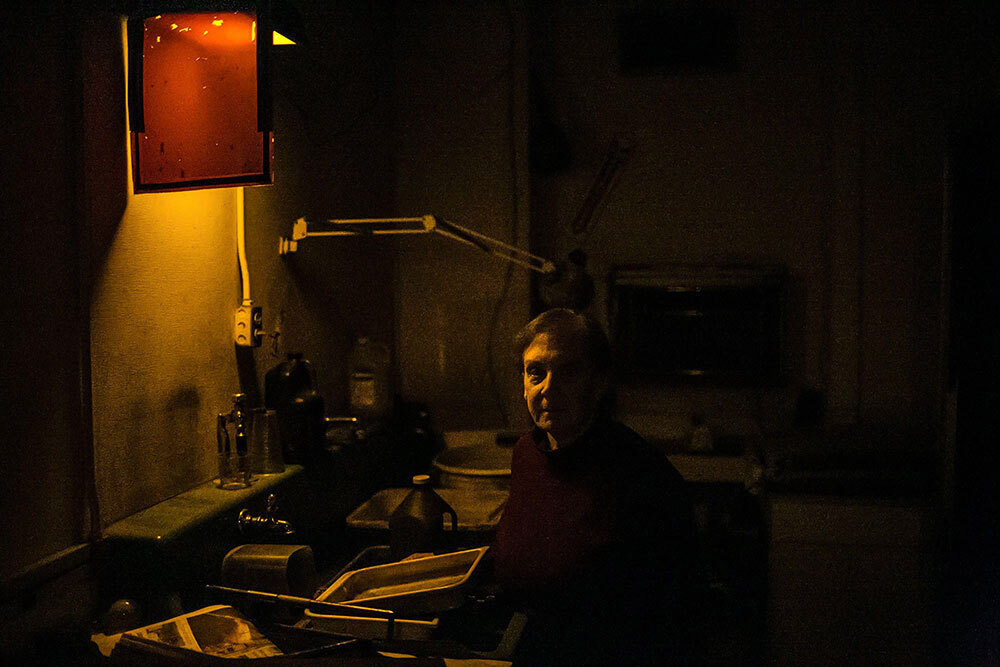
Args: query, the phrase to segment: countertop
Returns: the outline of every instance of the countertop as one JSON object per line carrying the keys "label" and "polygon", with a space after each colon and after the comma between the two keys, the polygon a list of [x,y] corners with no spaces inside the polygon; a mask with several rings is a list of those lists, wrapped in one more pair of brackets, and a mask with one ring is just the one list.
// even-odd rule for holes
{"label": "countertop", "polygon": [[194,527],[215,519],[221,514],[245,505],[249,501],[301,474],[303,468],[299,465],[287,465],[283,473],[264,475],[255,475],[250,487],[237,490],[222,490],[216,487],[213,479],[110,525],[104,531],[105,538],[110,540],[165,541],[186,533]]}

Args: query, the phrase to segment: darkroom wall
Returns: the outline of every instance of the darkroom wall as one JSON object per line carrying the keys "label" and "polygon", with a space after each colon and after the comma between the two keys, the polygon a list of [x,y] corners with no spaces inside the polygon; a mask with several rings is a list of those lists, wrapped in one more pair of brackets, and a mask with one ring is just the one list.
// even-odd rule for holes
{"label": "darkroom wall", "polygon": [[[527,250],[528,244],[527,104],[525,12],[513,9],[517,3],[399,2],[396,7],[397,23],[394,162],[396,170],[396,193],[399,215],[435,214],[465,227]],[[528,318],[528,270],[438,235],[399,238],[395,260],[396,337],[401,388],[406,398],[426,402],[439,429],[523,428],[526,424],[520,380],[511,357],[512,337]]]}
{"label": "darkroom wall", "polygon": [[[698,68],[625,72],[619,67],[616,16],[634,3],[557,3],[540,8],[533,23],[532,64],[551,117],[567,138],[573,159],[566,170],[533,178],[533,240],[539,253],[561,255],[574,247],[564,230],[576,214],[614,136],[627,135],[635,142],[634,153],[585,245],[593,275],[602,277],[614,265],[636,263],[784,263],[790,271],[789,379],[786,389],[759,392],[684,389],[623,391],[626,405],[642,422],[651,413],[674,414],[683,419],[695,411],[706,415],[724,431],[787,426],[798,390],[809,388],[825,392],[828,426],[861,425],[892,434],[906,450],[933,448],[940,409],[942,304],[940,297],[946,135],[955,105],[948,77],[956,66],[946,58],[956,34],[975,28],[972,15],[956,18],[928,3],[890,12],[843,2],[770,8],[761,3],[721,3],[738,25],[738,57],[735,69]],[[897,446],[872,441],[870,448]]]}
{"label": "darkroom wall", "polygon": [[[346,407],[346,359],[353,337],[364,333],[387,341],[397,353],[400,386],[406,398],[430,401],[439,423],[456,429],[502,425],[504,404],[516,425],[517,381],[490,379],[487,342],[494,352],[494,376],[502,375],[504,342],[528,312],[527,280],[515,271],[505,294],[506,270],[499,262],[443,239],[307,242],[293,259],[277,258],[277,240],[297,217],[440,213],[504,240],[528,238],[539,254],[558,257],[568,249],[561,231],[576,212],[616,132],[633,134],[637,149],[587,246],[595,277],[618,263],[642,261],[783,261],[792,271],[794,325],[789,392],[762,397],[780,425],[799,387],[825,390],[831,424],[863,423],[917,436],[903,441],[908,450],[931,447],[939,419],[943,178],[947,134],[978,101],[997,94],[996,44],[973,9],[930,9],[930,2],[890,13],[847,2],[819,7],[738,7],[741,41],[738,71],[628,75],[617,71],[614,20],[618,5],[565,3],[508,12],[504,3],[482,4],[481,13],[443,1],[424,12],[400,2],[401,28],[384,3],[299,2],[310,40],[299,51],[275,54],[276,184],[246,191],[247,243],[255,300],[264,306],[265,329],[281,328],[280,351],[299,350],[314,362],[331,413]],[[92,366],[94,443],[104,523],[119,518],[211,477],[212,417],[236,390],[258,391],[261,375],[277,360],[266,347],[238,356],[228,333],[239,294],[233,191],[127,196],[120,18],[108,7],[84,20],[63,6],[41,3],[16,14],[38,28],[31,44],[4,37],[2,62],[9,126],[3,146],[3,397],[5,473],[2,486],[4,575],[85,538],[89,392],[79,390]],[[555,174],[527,173],[527,78],[533,71],[573,149],[569,169]],[[635,394],[640,411],[686,417],[695,407],[737,430],[755,426],[754,395],[717,392]],[[161,198],[179,207],[166,214],[140,199]],[[92,335],[93,355],[81,362],[77,347]],[[80,274],[97,286],[79,300]]]}

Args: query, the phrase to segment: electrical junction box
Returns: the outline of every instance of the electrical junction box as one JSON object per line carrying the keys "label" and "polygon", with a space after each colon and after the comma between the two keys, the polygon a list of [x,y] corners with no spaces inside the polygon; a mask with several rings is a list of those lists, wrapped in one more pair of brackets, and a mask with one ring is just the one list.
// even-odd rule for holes
{"label": "electrical junction box", "polygon": [[247,347],[261,346],[263,336],[262,323],[262,308],[258,306],[244,306],[238,308],[235,315],[234,330],[234,338],[236,346]]}

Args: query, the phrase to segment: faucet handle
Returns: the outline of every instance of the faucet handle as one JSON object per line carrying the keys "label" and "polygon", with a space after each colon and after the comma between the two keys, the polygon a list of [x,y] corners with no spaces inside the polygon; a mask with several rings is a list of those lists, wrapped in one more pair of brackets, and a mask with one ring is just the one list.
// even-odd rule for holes
{"label": "faucet handle", "polygon": [[285,520],[278,519],[276,515],[278,507],[277,496],[273,493],[269,493],[266,502],[266,510],[263,516],[255,516],[246,507],[240,511],[237,521],[240,532],[245,534],[253,530],[257,530],[269,535],[281,537],[293,535],[296,531],[289,522]]}

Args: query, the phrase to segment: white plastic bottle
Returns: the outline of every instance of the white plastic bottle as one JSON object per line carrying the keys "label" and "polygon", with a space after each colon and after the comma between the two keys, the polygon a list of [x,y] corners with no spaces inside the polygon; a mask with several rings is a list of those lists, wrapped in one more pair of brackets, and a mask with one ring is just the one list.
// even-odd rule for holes
{"label": "white plastic bottle", "polygon": [[390,393],[388,379],[390,356],[388,348],[384,344],[359,336],[352,351],[349,362],[349,400],[351,413],[363,421],[372,421],[381,419],[388,415],[390,405]]}

